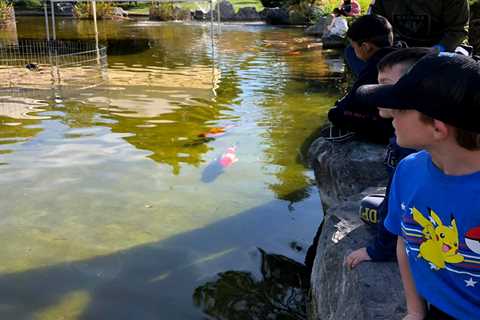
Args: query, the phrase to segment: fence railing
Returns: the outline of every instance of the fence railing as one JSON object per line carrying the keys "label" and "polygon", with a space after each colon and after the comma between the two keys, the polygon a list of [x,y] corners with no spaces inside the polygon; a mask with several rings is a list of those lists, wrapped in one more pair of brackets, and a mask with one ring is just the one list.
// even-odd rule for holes
{"label": "fence railing", "polygon": [[68,89],[80,89],[97,85],[106,80],[107,62],[106,46],[97,46],[95,42],[50,40],[21,40],[16,43],[0,42],[0,87],[2,92],[16,92],[28,90],[47,90],[57,86],[68,87]]}

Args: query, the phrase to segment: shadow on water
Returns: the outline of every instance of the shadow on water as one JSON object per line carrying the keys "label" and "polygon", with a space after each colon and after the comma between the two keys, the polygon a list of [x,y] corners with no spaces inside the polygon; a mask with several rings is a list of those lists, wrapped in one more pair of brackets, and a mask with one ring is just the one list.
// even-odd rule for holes
{"label": "shadow on water", "polygon": [[314,183],[312,180],[311,184],[297,189],[287,193],[283,193],[279,192],[277,194],[277,198],[283,200],[284,200],[289,202],[288,207],[289,211],[291,212],[295,210],[293,205],[306,199],[309,198],[313,188]]}
{"label": "shadow on water", "polygon": [[261,280],[257,281],[251,273],[242,271],[228,271],[220,273],[215,281],[208,282],[196,288],[193,296],[195,304],[202,308],[204,313],[217,319],[227,319],[231,320],[242,319],[285,319],[300,320],[306,319],[306,299],[309,282],[309,278],[305,266],[282,255],[270,254],[258,247],[261,257]]}
{"label": "shadow on water", "polygon": [[[0,319],[33,319],[52,309],[57,312],[53,318],[62,318],[68,313],[68,318],[89,319],[199,319],[199,311],[192,306],[191,293],[204,312],[220,319],[265,319],[262,315],[276,315],[276,319],[303,319],[304,305],[303,286],[307,279],[302,265],[285,257],[267,253],[261,249],[257,250],[261,236],[256,234],[264,231],[249,227],[260,219],[269,221],[271,229],[280,234],[287,234],[291,226],[280,219],[273,219],[267,216],[279,206],[273,201],[266,204],[243,212],[235,216],[193,231],[181,234],[165,240],[138,246],[111,254],[90,259],[63,263],[0,276]],[[261,255],[261,281],[255,281],[251,273],[239,271],[223,271],[227,269],[252,270],[244,262],[256,256]],[[212,283],[201,278],[206,273],[213,275],[218,273],[218,280]],[[82,302],[77,302],[77,316],[71,306],[80,295],[84,297]],[[245,230],[250,230],[251,236],[245,239]],[[228,303],[233,305],[233,310],[227,310]],[[238,300],[242,291],[242,299]]]}

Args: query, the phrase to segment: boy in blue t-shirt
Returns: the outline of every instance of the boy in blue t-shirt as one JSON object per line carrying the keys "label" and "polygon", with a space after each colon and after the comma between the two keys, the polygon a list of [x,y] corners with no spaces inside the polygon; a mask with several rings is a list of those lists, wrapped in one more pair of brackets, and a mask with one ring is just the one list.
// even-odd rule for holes
{"label": "boy in blue t-shirt", "polygon": [[[374,239],[369,243],[367,247],[363,247],[352,252],[346,257],[346,264],[351,270],[364,261],[380,262],[395,260],[396,255],[395,251],[397,236],[392,234],[385,229],[383,222],[387,215],[388,209],[388,197],[391,183],[395,169],[399,161],[415,151],[416,150],[399,147],[396,142],[396,137],[392,137],[387,147],[386,153],[384,161],[387,169],[389,179],[387,185],[385,197],[377,209],[376,219],[377,221],[374,225]],[[378,71],[378,84],[395,84],[412,66],[412,65],[425,56],[432,53],[431,49],[427,48],[403,48],[394,51],[385,56],[377,65]]]}
{"label": "boy in blue t-shirt", "polygon": [[478,319],[480,314],[480,89],[480,65],[470,58],[453,54],[427,55],[414,65],[411,70],[394,85],[373,85],[360,87],[358,92],[362,99],[380,108],[382,116],[391,117],[399,146],[424,150],[406,157],[397,167],[390,191],[388,215],[384,226],[393,233],[398,235],[397,248],[398,261],[406,296],[408,314],[403,318],[408,320],[427,319]]}

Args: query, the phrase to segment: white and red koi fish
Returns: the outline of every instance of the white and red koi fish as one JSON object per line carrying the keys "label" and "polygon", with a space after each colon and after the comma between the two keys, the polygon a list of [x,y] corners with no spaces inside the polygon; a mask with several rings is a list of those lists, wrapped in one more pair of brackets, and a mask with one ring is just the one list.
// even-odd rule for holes
{"label": "white and red koi fish", "polygon": [[236,148],[234,145],[233,147],[229,147],[225,153],[223,154],[222,155],[218,161],[223,168],[224,168],[228,167],[232,165],[239,160],[238,159],[236,156]]}
{"label": "white and red koi fish", "polygon": [[231,166],[239,160],[236,155],[236,147],[232,146],[227,149],[226,152],[206,166],[202,173],[201,181],[206,183],[213,182],[219,175],[223,173],[225,169]]}

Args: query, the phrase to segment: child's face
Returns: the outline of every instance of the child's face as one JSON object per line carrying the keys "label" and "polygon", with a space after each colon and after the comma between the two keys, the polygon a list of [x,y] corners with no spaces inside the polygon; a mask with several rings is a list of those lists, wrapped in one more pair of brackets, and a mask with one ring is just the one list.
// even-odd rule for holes
{"label": "child's face", "polygon": [[417,111],[412,109],[404,110],[389,109],[389,114],[393,119],[392,124],[395,130],[398,145],[402,147],[416,149],[426,149],[434,140],[434,128],[432,124],[428,124],[421,120],[421,114]]}
{"label": "child's face", "polygon": [[[387,67],[379,71],[377,80],[379,84],[395,84],[405,73],[407,69],[407,66],[403,64],[396,64],[391,67]],[[392,118],[389,112],[390,109],[378,108],[380,116],[384,118]]]}
{"label": "child's face", "polygon": [[368,60],[370,56],[367,51],[366,43],[361,43],[351,40],[350,43],[352,47],[354,50],[356,57],[363,61],[367,61]]}
{"label": "child's face", "polygon": [[[423,147],[430,142],[431,126],[421,121],[420,114],[418,111],[412,110],[399,110],[383,108],[379,108],[379,113],[381,117],[388,118],[393,118],[392,124],[394,126],[398,144],[403,147],[418,149]],[[397,64],[379,71],[378,78],[379,84],[395,84],[405,73],[408,66],[401,64]]]}

